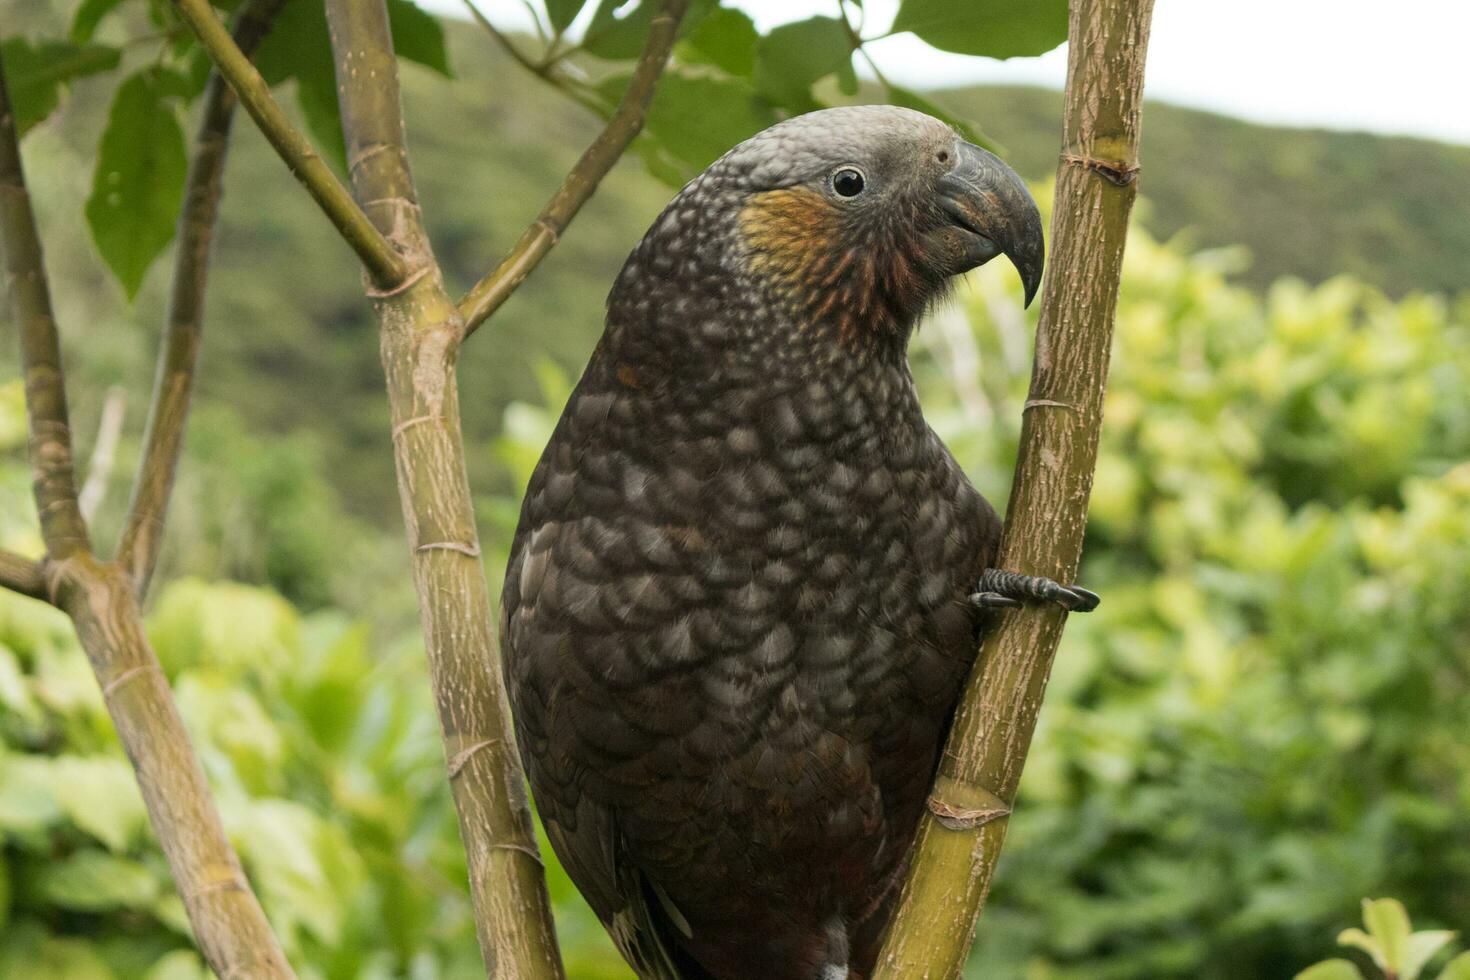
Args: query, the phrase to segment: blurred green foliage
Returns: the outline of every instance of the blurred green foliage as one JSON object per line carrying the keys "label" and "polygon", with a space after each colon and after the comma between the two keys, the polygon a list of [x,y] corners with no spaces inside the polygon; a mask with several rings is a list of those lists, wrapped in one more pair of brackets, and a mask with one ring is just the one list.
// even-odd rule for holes
{"label": "blurred green foliage", "polygon": [[[1470,923],[1470,557],[1470,308],[1421,295],[1395,302],[1345,277],[1312,289],[1288,279],[1261,297],[1229,284],[1230,252],[1182,255],[1135,232],[1126,259],[1116,352],[1081,580],[1107,597],[1099,612],[1069,624],[989,910],[982,920],[973,964],[976,976],[1044,978],[1285,977],[1312,960],[1361,896],[1388,891],[1443,923]],[[940,380],[954,363],[940,317],[917,364],[932,419],[963,461],[984,460],[978,483],[993,494],[1010,468],[1026,373],[993,371],[1028,335],[1000,292],[981,279],[984,314],[973,337],[987,370],[969,406]]]}
{"label": "blurred green foliage", "polygon": [[[981,926],[970,975],[1031,980],[1287,977],[1324,956],[1361,895],[1395,893],[1438,927],[1470,924],[1470,434],[1470,304],[1404,292],[1464,288],[1469,224],[1450,206],[1470,170],[1470,150],[1410,140],[1269,130],[1196,112],[1149,106],[1143,225],[1182,239],[1162,246],[1138,229],[1130,245],[1083,581],[1107,596],[1101,611],[1069,626],[994,895]],[[469,977],[481,975],[397,518],[376,347],[350,259],[250,127],[241,125],[227,186],[199,401],[170,522],[165,570],[195,574],[160,587],[149,624],[233,837],[303,978]],[[196,979],[203,970],[90,673],[64,619],[38,604],[0,593],[0,977]],[[133,108],[169,137],[199,75],[186,47],[167,51],[170,76],[124,30],[117,0],[88,0],[59,20],[51,0],[23,0],[16,15],[39,39],[6,38],[7,65],[24,69],[26,152],[52,264],[84,459],[101,392],[113,381],[144,391],[163,277],[145,273],[166,242],[167,189],[142,181],[155,163],[133,160],[152,207],[123,209],[146,227],[102,247],[136,304],[124,313],[77,216],[117,77],[133,78]],[[594,130],[596,119],[517,71],[477,33],[433,28],[410,3],[395,3],[395,30],[419,66],[405,69],[407,115],[425,207],[451,282],[471,282],[524,225]],[[523,484],[598,327],[605,286],[668,190],[627,167],[614,175],[555,255],[464,355],[465,407],[489,572],[498,579]],[[741,12],[704,6],[686,34],[640,150],[653,172],[673,181],[788,106],[800,108],[853,94],[838,21],[819,17],[761,37]],[[914,364],[930,417],[989,497],[1001,504],[1013,461],[1034,325],[1015,305],[1007,268],[975,275],[960,307],[939,312],[915,340]],[[1040,177],[1055,164],[1056,95],[986,88],[925,95],[889,88],[888,100],[983,119],[1023,172]],[[18,383],[0,385],[0,546],[36,554]],[[573,980],[629,976],[555,863],[548,870]],[[331,80],[281,41],[265,63],[331,152]],[[937,46],[971,51],[1015,3],[993,3],[964,23],[929,16],[939,0],[908,0],[908,26]],[[598,3],[584,49],[600,59],[625,59],[647,0],[620,16]],[[136,444],[127,439],[95,526],[104,542],[115,529]],[[600,98],[617,94],[626,72],[587,58]],[[548,24],[558,37],[584,5],[552,0]],[[1191,244],[1245,243],[1256,262],[1234,249],[1190,253]],[[169,41],[167,6],[152,5],[148,23]],[[120,140],[118,153],[169,152]],[[808,47],[824,59],[793,68]]]}
{"label": "blurred green foliage", "polygon": [[[1418,980],[1424,969],[1457,934],[1448,930],[1413,931],[1406,908],[1396,899],[1364,899],[1363,904],[1363,921],[1366,929],[1348,928],[1338,935],[1338,944],[1360,950],[1372,963],[1371,975],[1389,980]],[[1298,974],[1294,980],[1363,980],[1365,973],[1351,960],[1336,958],[1317,963]],[[1467,980],[1470,976],[1470,953],[1463,953],[1446,963],[1438,975],[1440,980]]]}
{"label": "blurred green foliage", "polygon": [[[1271,128],[1150,102],[1143,151],[1144,226],[1187,247],[1244,245],[1254,258],[1240,276],[1261,287],[1286,274],[1317,282],[1343,271],[1398,296],[1414,288],[1451,292],[1469,287],[1470,224],[1454,206],[1470,178],[1470,149],[1410,139]],[[375,326],[361,297],[356,263],[246,118],[240,118],[231,150],[210,287],[198,403],[219,407],[262,444],[303,436],[345,509],[401,540]],[[509,248],[596,133],[601,120],[514,64],[476,26],[444,20],[450,78],[415,61],[403,65],[405,116],[424,212],[452,292],[466,289]],[[167,259],[156,261],[128,308],[78,217],[96,172],[95,157],[118,77],[74,74],[58,93],[60,108],[25,137],[24,148],[62,324],[79,443],[88,448],[104,390],[119,383],[130,393],[124,453],[140,435],[166,289]],[[484,444],[496,436],[507,403],[539,397],[533,365],[548,357],[575,375],[595,342],[609,285],[628,252],[671,195],[637,159],[617,166],[551,256],[496,316],[494,326],[461,353],[466,438]],[[685,37],[677,52],[694,84],[678,84],[655,108],[667,130],[685,133],[679,156],[642,143],[640,154],[678,175],[770,118],[751,93],[759,37],[742,12],[717,7]],[[1056,164],[1060,95],[1035,89],[978,87],[935,93],[866,90],[858,95],[979,120],[1027,178],[1048,179]],[[19,31],[15,46],[66,35],[79,5],[67,0],[7,0],[4,34]],[[85,43],[125,51],[124,76],[151,62],[151,47],[132,44],[127,16],[114,10]],[[519,487],[494,454],[480,451],[470,457],[473,485],[511,494]],[[628,66],[589,57],[576,62],[614,91]],[[214,575],[212,566],[188,562],[171,534],[162,571]],[[288,110],[308,122],[297,78],[276,91]],[[712,109],[700,87],[739,90],[748,100]],[[112,69],[89,48],[76,52],[79,72]],[[111,531],[125,495],[113,494],[98,520]],[[0,378],[14,372],[15,344],[0,343]],[[814,90],[825,99],[846,98],[826,78]]]}
{"label": "blurred green foliage", "polygon": [[[1107,597],[1099,612],[1069,624],[991,905],[981,923],[970,975],[1031,980],[1288,977],[1324,956],[1363,895],[1394,893],[1440,928],[1470,923],[1470,557],[1470,305],[1418,295],[1395,301],[1344,277],[1315,288],[1284,280],[1263,297],[1229,282],[1240,257],[1226,250],[1187,255],[1136,230],[1130,244],[1083,580]],[[204,413],[193,438],[206,449],[180,488],[179,514],[236,510],[250,544],[232,567],[297,594],[324,589],[303,613],[269,588],[185,578],[164,587],[148,622],[241,854],[304,977],[471,977],[478,969],[455,824],[416,631],[361,624],[332,604],[370,613],[371,596],[412,591],[384,566],[338,559],[343,517],[304,446],[251,444],[236,425]],[[0,612],[0,977],[199,977],[184,920],[85,663],[60,615],[7,594]],[[1031,324],[1016,305],[1009,268],[973,275],[958,307],[938,312],[917,335],[912,359],[930,418],[989,496],[1003,502],[1029,369]],[[509,407],[492,452],[517,482],[524,479],[568,390],[568,374],[546,359],[530,380],[539,394]],[[35,552],[22,456],[19,384],[0,385],[0,546]],[[629,976],[555,865],[552,886],[572,977],[604,980]],[[498,575],[517,505],[510,495],[480,498],[490,571]],[[170,535],[235,555],[186,519]]]}

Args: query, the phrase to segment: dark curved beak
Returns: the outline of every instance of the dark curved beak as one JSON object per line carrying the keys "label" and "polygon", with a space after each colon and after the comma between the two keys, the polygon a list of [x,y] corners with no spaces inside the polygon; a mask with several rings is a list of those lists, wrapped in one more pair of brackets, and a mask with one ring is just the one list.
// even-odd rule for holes
{"label": "dark curved beak", "polygon": [[1020,176],[992,153],[966,142],[958,142],[955,166],[939,180],[939,204],[953,224],[964,233],[966,252],[963,271],[977,267],[1000,253],[1008,256],[1020,274],[1025,292],[1025,304],[1029,306],[1041,284],[1044,260],[1044,243],[1042,223],[1037,205]]}

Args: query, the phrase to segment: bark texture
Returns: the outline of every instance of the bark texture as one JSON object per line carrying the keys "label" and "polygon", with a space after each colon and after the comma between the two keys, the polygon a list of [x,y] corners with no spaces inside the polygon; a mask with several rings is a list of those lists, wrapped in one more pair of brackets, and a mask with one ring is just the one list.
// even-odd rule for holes
{"label": "bark texture", "polygon": [[[997,566],[1070,583],[1078,570],[1095,463],[1124,245],[1135,189],[1144,62],[1153,0],[1073,0],[1062,150],[1053,216],[1051,254],[1017,467]],[[875,980],[957,977],[962,969],[995,869],[1066,614],[1054,607],[1033,606],[1007,612],[987,637],[961,701],[914,850],[898,910],[887,937]]]}
{"label": "bark texture", "polygon": [[84,552],[53,566],[53,580],[59,606],[71,616],[103,693],[104,700],[134,771],[150,817],[193,928],[195,940],[213,971],[221,978],[263,978],[281,980],[294,977],[227,838],[216,807],[163,672],[145,636],[131,578],[116,563],[103,563]]}
{"label": "bark texture", "polygon": [[196,34],[217,68],[273,147],[363,263],[375,282],[382,284],[400,282],[406,270],[401,257],[371,223],[309,141],[290,122],[270,93],[270,88],[238,44],[225,29],[208,0],[173,0],[176,11]]}
{"label": "bark texture", "polygon": [[[53,319],[40,244],[27,192],[3,69],[0,65],[0,233],[10,274],[10,293],[20,327],[35,494],[48,556],[36,569],[44,576],[45,596],[71,616],[141,790],[151,820],[188,913],[198,946],[220,978],[248,977],[281,980],[294,977],[231,847],[161,668],[146,639],[132,581],[119,564],[94,558],[78,503],[57,325]],[[34,585],[27,570],[8,558],[3,564],[7,585]]]}
{"label": "bark texture", "polygon": [[381,349],[391,411],[393,451],[448,770],[466,852],[480,944],[490,976],[523,979],[564,977],[494,640],[494,626],[465,464],[455,369],[464,322],[444,286],[421,222],[404,142],[397,72],[383,0],[328,0],[328,13],[353,190],[363,209],[405,260],[407,275],[396,285],[368,290],[381,326]]}

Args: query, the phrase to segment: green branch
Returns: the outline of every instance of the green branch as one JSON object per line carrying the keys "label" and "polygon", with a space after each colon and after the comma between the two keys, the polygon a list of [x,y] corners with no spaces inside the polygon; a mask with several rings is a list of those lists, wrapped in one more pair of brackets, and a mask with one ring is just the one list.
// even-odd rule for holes
{"label": "green branch", "polygon": [[21,356],[29,430],[29,450],[35,496],[44,541],[51,557],[62,560],[90,549],[86,525],[79,506],[59,340],[45,272],[42,248],[25,182],[16,129],[3,67],[0,63],[0,242],[4,246],[10,293],[21,340]]}
{"label": "green branch", "polygon": [[[1144,63],[1153,0],[1072,0],[1062,155],[1056,188],[1050,258],[1017,465],[997,567],[1073,582],[1079,564],[1096,456],[1125,239],[1134,196]],[[969,951],[975,925],[992,881],[1052,663],[1067,616],[1059,609],[1037,606],[1008,611],[988,633],[957,710],[915,845],[907,878],[873,980],[958,976]]]}
{"label": "green branch", "polygon": [[653,19],[644,48],[624,96],[599,136],[592,142],[534,222],[528,228],[501,263],[474,286],[458,304],[467,337],[519,287],[551,249],[640,131],[688,5],[688,0],[665,0],[661,12]]}
{"label": "green branch", "polygon": [[607,117],[607,107],[589,86],[569,76],[560,66],[569,51],[554,55],[549,53],[541,62],[534,60],[519,50],[512,41],[489,20],[472,0],[462,0],[474,20],[486,31],[503,51],[524,69],[550,85],[600,118]]}
{"label": "green branch", "polygon": [[[118,542],[117,559],[131,575],[140,596],[145,595],[160,552],[170,493],[184,439],[202,332],[211,243],[217,216],[230,133],[237,98],[218,70],[212,72],[205,91],[203,113],[187,178],[184,202],[177,224],[175,260],[167,316],[145,436],[142,459],[134,483],[129,510]],[[241,53],[249,57],[269,31],[285,0],[252,0],[242,9],[232,36]]]}
{"label": "green branch", "polygon": [[173,0],[175,8],[197,35],[208,54],[271,144],[359,257],[376,285],[387,290],[401,283],[409,273],[408,266],[368,218],[305,137],[289,121],[272,96],[268,85],[232,38],[207,0]]}
{"label": "green branch", "polygon": [[49,601],[43,570],[40,564],[8,551],[0,549],[0,587],[19,594],[44,601]]}
{"label": "green branch", "polygon": [[381,328],[381,350],[393,426],[392,441],[447,769],[465,848],[479,941],[488,973],[523,980],[561,980],[564,976],[512,726],[494,643],[494,625],[468,481],[460,419],[455,366],[463,325],[432,258],[407,161],[395,58],[384,0],[326,0],[353,191],[402,254],[413,257],[424,271],[397,289],[370,293]]}
{"label": "green branch", "polygon": [[[200,949],[218,976],[289,980],[294,978],[226,835],[205,777],[156,656],[146,639],[132,581],[117,563],[99,562],[91,551],[76,495],[56,325],[51,314],[41,253],[22,170],[16,131],[3,68],[0,64],[0,227],[11,277],[10,290],[20,321],[36,499],[48,552],[44,593],[71,617],[125,751]],[[6,556],[0,567],[10,584],[34,586],[33,572]]]}

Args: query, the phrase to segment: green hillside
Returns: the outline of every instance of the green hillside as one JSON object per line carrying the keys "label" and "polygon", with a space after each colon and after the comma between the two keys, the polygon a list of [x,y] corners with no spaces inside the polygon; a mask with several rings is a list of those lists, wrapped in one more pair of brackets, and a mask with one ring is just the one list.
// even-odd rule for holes
{"label": "green hillside", "polygon": [[[378,527],[395,529],[398,517],[375,335],[358,289],[355,262],[247,120],[240,122],[230,162],[210,300],[199,419],[192,450],[225,457],[254,454],[286,434],[309,469],[326,475],[347,509]],[[1164,238],[1183,230],[1198,245],[1243,244],[1255,258],[1244,278],[1258,285],[1289,274],[1316,281],[1345,270],[1390,292],[1461,289],[1470,259],[1470,225],[1450,203],[1470,184],[1470,149],[1404,139],[1274,129],[1154,104],[1145,113],[1144,223]],[[596,119],[511,63],[477,30],[451,29],[453,83],[411,65],[405,68],[406,113],[425,210],[453,285],[468,286],[515,238],[598,128]],[[548,357],[575,372],[600,329],[602,298],[624,256],[672,192],[631,159],[621,163],[548,261],[465,351],[463,369],[465,419],[476,486],[486,492],[515,489],[489,447],[507,403],[536,394],[534,365]],[[95,143],[110,92],[102,81],[78,83],[64,109],[25,141],[70,359],[83,452],[105,386],[121,382],[131,394],[128,434],[139,432],[168,264],[159,262],[131,310],[100,265],[80,219]],[[1055,160],[1059,95],[1037,89],[979,88],[943,93],[943,99],[979,122],[1028,176],[1045,180]],[[116,487],[101,522],[120,511],[126,490]],[[2,344],[0,370],[13,372],[14,344]],[[233,441],[242,429],[268,442]]]}
{"label": "green hillside", "polygon": [[[1260,287],[1288,274],[1316,282],[1346,272],[1396,295],[1415,290],[1457,292],[1470,288],[1470,147],[1370,134],[1270,127],[1154,102],[1144,110],[1141,192],[1147,203],[1143,221],[1155,234],[1166,238],[1183,231],[1199,246],[1245,245],[1254,259],[1241,278]],[[985,87],[943,92],[938,100],[977,119],[1007,148],[1014,166],[1031,179],[1043,179],[1055,169],[1061,94],[1035,88]]]}

